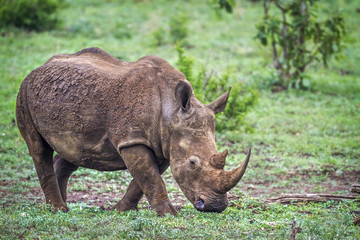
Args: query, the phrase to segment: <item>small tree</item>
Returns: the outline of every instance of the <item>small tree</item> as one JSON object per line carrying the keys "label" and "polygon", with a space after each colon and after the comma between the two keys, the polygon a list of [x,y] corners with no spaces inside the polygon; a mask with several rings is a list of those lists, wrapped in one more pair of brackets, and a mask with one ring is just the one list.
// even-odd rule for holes
{"label": "small tree", "polygon": [[[269,42],[272,48],[273,62],[274,67],[277,69],[279,80],[278,84],[287,87],[305,88],[303,78],[306,67],[314,61],[321,61],[326,68],[327,64],[331,56],[341,51],[341,43],[345,32],[344,19],[338,12],[325,19],[318,16],[317,11],[317,6],[313,3],[318,0],[290,0],[286,1],[276,0],[264,0],[263,4],[264,12],[264,17],[257,26],[258,32],[256,36],[265,47]],[[271,6],[275,6],[278,12],[280,10],[281,18],[270,14],[270,10]]]}

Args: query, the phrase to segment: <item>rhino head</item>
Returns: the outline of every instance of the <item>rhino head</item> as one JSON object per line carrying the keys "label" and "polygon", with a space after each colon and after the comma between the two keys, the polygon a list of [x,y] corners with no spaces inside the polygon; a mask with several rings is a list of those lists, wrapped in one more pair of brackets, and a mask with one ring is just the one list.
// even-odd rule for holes
{"label": "rhino head", "polygon": [[226,193],[238,183],[244,174],[250,158],[250,149],[243,164],[234,170],[228,171],[224,171],[225,161],[228,153],[227,149],[220,154],[217,150],[215,142],[215,114],[221,112],[225,109],[231,88],[225,93],[209,104],[205,105],[195,98],[190,84],[184,81],[180,81],[175,88],[175,96],[177,107],[171,118],[170,125],[171,130],[170,143],[170,164],[173,175],[176,181],[185,195],[191,202],[198,211],[222,212],[227,207],[228,201]]}

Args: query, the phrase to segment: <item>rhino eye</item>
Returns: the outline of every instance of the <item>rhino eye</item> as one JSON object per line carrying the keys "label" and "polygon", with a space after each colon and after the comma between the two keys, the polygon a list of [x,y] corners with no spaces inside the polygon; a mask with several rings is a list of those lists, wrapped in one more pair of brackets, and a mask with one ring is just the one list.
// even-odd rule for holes
{"label": "rhino eye", "polygon": [[192,156],[188,159],[189,161],[189,165],[193,168],[198,165],[199,165],[199,160],[200,160],[198,156]]}

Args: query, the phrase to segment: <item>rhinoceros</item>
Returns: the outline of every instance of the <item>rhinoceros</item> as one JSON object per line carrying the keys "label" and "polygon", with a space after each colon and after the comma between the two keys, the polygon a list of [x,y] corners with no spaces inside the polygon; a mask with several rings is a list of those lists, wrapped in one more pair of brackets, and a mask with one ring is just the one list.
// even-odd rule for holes
{"label": "rhinoceros", "polygon": [[[118,59],[98,48],[87,48],[73,54],[61,54],[53,56],[43,65],[32,71],[22,82],[18,95],[16,107],[16,115],[18,127],[29,149],[47,203],[51,204],[55,210],[68,211],[66,190],[69,176],[80,167],[105,171],[128,170],[133,178],[124,196],[114,207],[120,211],[135,210],[144,193],[153,209],[160,215],[168,213],[175,215],[177,211],[170,202],[161,174],[170,166],[174,178],[188,200],[200,211],[222,212],[228,205],[227,192],[237,184],[245,173],[250,157],[250,147],[244,163],[233,171],[224,171],[227,150],[221,153],[217,151],[215,140],[215,114],[225,109],[231,89],[206,106],[195,97],[191,84],[186,80],[185,76],[160,57],[146,56],[134,62],[126,62]],[[53,157],[54,151],[58,154]]]}

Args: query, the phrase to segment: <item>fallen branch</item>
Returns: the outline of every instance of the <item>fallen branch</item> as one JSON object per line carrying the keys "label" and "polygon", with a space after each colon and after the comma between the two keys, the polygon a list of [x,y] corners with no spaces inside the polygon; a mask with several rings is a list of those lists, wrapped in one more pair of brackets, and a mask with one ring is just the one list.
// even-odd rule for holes
{"label": "fallen branch", "polygon": [[360,194],[360,184],[353,184],[350,189],[350,192],[356,193]]}
{"label": "fallen branch", "polygon": [[276,203],[287,204],[301,202],[325,202],[333,200],[333,201],[354,200],[358,199],[358,197],[349,195],[342,195],[322,194],[286,194],[279,197],[271,198],[266,200],[266,203]]}

